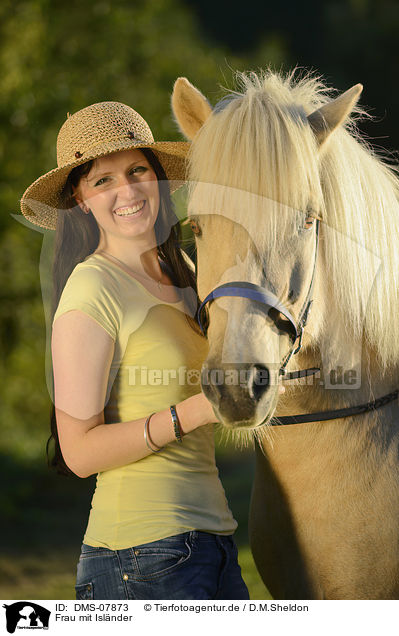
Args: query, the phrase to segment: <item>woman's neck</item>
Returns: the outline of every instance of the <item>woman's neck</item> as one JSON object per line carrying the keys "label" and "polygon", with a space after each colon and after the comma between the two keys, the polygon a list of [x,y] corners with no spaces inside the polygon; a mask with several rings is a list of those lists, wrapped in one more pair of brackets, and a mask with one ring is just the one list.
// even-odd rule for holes
{"label": "woman's neck", "polygon": [[148,245],[139,247],[128,241],[120,242],[116,243],[112,241],[101,238],[98,246],[95,252],[107,254],[114,257],[120,262],[124,264],[131,270],[137,273],[141,273],[157,280],[162,277],[162,269],[160,264],[156,245],[149,247]]}

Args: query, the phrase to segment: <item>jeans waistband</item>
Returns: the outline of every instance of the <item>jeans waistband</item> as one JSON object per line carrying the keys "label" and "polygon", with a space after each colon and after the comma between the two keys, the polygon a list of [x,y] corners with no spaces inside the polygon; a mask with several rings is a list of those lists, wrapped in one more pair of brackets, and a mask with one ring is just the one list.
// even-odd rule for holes
{"label": "jeans waistband", "polygon": [[201,531],[194,530],[186,533],[194,539],[196,539],[202,542],[214,542],[216,538],[221,539],[231,539],[233,535],[232,534],[226,535]]}
{"label": "jeans waistband", "polygon": [[[233,534],[224,535],[202,531],[193,530],[159,540],[160,541],[168,539],[172,540],[174,537],[178,537],[182,540],[189,540],[191,544],[218,543],[230,542],[233,538]],[[123,553],[137,546],[131,546],[128,548],[116,550],[112,550],[104,547],[95,547],[82,543],[82,553],[92,552],[96,552],[100,554],[110,553]],[[152,543],[157,543],[157,541],[149,542],[149,546]]]}

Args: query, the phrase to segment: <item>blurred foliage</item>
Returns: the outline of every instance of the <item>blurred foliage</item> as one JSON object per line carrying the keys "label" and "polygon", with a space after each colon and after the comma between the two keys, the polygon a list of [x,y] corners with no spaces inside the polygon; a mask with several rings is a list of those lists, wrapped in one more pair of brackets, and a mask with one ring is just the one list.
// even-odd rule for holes
{"label": "blurred foliage", "polygon": [[[399,147],[399,125],[397,121],[399,94],[396,88],[397,36],[399,29],[399,4],[394,0],[336,0],[276,3],[248,0],[244,5],[236,0],[150,0],[141,3],[136,0],[97,0],[83,4],[78,0],[62,3],[49,0],[2,0],[0,7],[0,205],[2,212],[0,219],[0,393],[1,405],[0,448],[5,459],[3,478],[9,483],[0,500],[9,531],[28,501],[46,507],[51,499],[39,495],[35,487],[40,484],[41,493],[47,493],[52,476],[28,479],[39,468],[45,472],[45,443],[48,436],[50,401],[45,378],[46,331],[39,271],[43,234],[17,222],[19,199],[29,183],[56,166],[56,135],[67,115],[92,103],[111,99],[133,105],[149,122],[156,139],[182,139],[170,114],[170,94],[176,77],[186,75],[214,104],[222,93],[221,86],[234,88],[233,71],[271,67],[287,69],[295,65],[316,70],[325,76],[327,83],[343,90],[360,81],[366,86],[361,103],[368,105],[376,120],[360,126],[373,142],[392,150]],[[76,480],[71,487],[78,502],[88,495],[87,481]],[[180,218],[185,216],[185,191],[175,194]],[[189,250],[190,230],[184,226],[184,244]],[[32,533],[39,519],[25,518]],[[234,511],[235,487],[229,493]],[[249,489],[239,498],[246,503]],[[57,493],[61,487],[59,478],[56,482]],[[21,461],[25,467],[18,477]]]}

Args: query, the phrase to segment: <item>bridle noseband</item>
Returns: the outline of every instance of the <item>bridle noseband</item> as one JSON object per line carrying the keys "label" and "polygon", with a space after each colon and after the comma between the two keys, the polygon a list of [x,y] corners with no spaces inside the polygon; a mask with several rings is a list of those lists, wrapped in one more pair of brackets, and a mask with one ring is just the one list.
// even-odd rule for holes
{"label": "bridle noseband", "polygon": [[[318,250],[319,236],[319,219],[316,218],[316,235],[313,268],[311,280],[305,300],[296,321],[290,312],[273,293],[253,283],[242,281],[235,281],[222,284],[209,293],[198,308],[197,315],[197,320],[202,332],[204,333],[201,317],[201,313],[206,304],[220,297],[243,297],[262,304],[265,312],[273,321],[280,329],[277,317],[280,313],[288,322],[288,330],[291,341],[291,347],[282,362],[278,374],[284,376],[283,381],[295,379],[315,374],[321,369],[312,368],[291,372],[286,372],[285,368],[292,355],[297,354],[301,348],[303,333],[312,303],[312,298]],[[399,394],[397,390],[376,400],[365,404],[342,409],[290,416],[277,417],[270,420],[270,425],[283,425],[335,419],[366,412],[380,407],[395,399]]]}

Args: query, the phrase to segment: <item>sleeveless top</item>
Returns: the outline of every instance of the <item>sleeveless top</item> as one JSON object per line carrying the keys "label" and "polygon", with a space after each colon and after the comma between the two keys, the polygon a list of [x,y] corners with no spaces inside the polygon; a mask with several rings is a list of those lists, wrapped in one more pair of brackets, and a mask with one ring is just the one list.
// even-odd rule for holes
{"label": "sleeveless top", "polygon": [[[75,267],[66,284],[53,319],[70,310],[79,310],[90,316],[104,328],[114,341],[114,353],[109,376],[104,414],[106,423],[125,422],[145,417],[200,392],[200,369],[208,350],[207,340],[191,328],[186,317],[189,305],[195,306],[195,292],[190,288],[183,290],[176,288],[180,299],[174,303],[167,303],[159,299],[119,266],[100,254],[92,254]],[[220,534],[232,534],[237,525],[228,506],[215,462],[214,439],[214,424],[199,428],[185,436],[181,444],[176,441],[169,444],[162,451],[121,467],[98,473],[88,524],[83,541],[88,545],[116,550],[146,543],[191,530],[198,530]]]}

